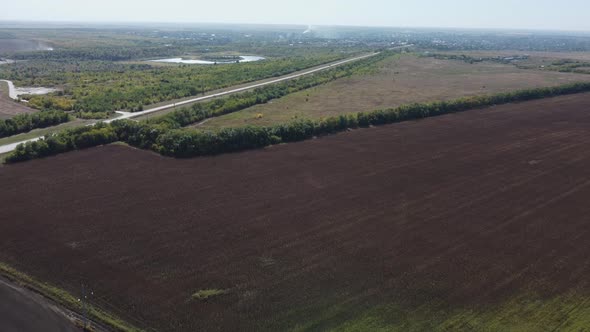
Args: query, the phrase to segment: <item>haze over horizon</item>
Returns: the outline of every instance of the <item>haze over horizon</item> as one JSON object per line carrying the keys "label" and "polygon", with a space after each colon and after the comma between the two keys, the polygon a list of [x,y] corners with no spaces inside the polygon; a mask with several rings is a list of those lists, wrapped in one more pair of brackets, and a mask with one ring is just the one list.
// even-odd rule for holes
{"label": "haze over horizon", "polygon": [[253,0],[247,1],[225,0],[221,9],[217,2],[197,3],[186,0],[168,0],[165,5],[160,2],[150,1],[130,0],[123,2],[119,0],[104,0],[100,2],[86,2],[71,0],[55,0],[51,2],[44,0],[31,0],[4,3],[0,20],[99,22],[153,22],[186,23],[234,23],[369,26],[506,29],[561,30],[590,31],[590,22],[587,18],[587,14],[590,10],[590,3],[582,0],[565,0],[560,3],[566,10],[556,11],[554,0],[525,0],[515,3],[511,0],[499,0],[492,2],[460,0],[437,1],[433,0],[419,0],[411,2],[396,0],[370,0],[362,2],[329,0],[320,2],[308,0],[281,2],[270,0]]}

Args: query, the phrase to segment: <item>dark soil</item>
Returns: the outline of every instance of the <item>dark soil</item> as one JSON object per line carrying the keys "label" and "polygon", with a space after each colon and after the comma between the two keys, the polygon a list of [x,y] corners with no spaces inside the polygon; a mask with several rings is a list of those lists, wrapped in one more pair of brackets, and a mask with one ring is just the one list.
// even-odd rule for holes
{"label": "dark soil", "polygon": [[[494,303],[531,289],[548,296],[586,287],[590,273],[590,94],[582,94],[498,107],[349,132],[295,144],[282,145],[255,151],[180,161],[121,146],[106,146],[0,168],[0,260],[75,293],[82,280],[93,287],[97,303],[135,323],[164,331],[281,330],[311,319],[325,307],[343,305],[356,308],[395,300],[411,307],[435,301],[468,308]],[[191,294],[203,289],[230,290],[225,294],[202,301],[191,299]]]}

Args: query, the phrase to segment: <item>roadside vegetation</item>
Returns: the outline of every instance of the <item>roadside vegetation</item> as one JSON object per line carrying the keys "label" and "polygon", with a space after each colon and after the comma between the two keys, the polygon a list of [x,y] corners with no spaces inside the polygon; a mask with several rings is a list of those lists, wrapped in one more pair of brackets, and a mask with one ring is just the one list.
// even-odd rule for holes
{"label": "roadside vegetation", "polygon": [[60,132],[61,130],[79,127],[92,124],[95,120],[85,120],[76,119],[57,125],[49,127],[43,128],[34,129],[25,133],[18,134],[2,138],[0,138],[0,145],[3,145],[15,143],[44,136],[48,136]]}
{"label": "roadside vegetation", "polygon": [[590,83],[576,83],[553,87],[530,89],[492,95],[459,98],[455,100],[429,103],[417,103],[390,109],[362,112],[317,120],[304,119],[269,127],[254,127],[228,128],[213,132],[205,132],[193,129],[177,129],[175,123],[141,123],[125,120],[108,124],[100,123],[92,127],[84,127],[67,130],[40,140],[19,145],[15,151],[6,158],[6,162],[11,163],[49,156],[69,151],[121,141],[136,147],[152,150],[166,156],[183,158],[232,152],[264,147],[269,145],[300,141],[316,136],[334,133],[353,128],[387,124],[463,111],[490,106],[590,91]]}
{"label": "roadside vegetation", "polygon": [[68,114],[62,111],[52,110],[54,111],[47,111],[32,113],[21,114],[5,120],[0,119],[0,138],[6,137],[22,133],[28,132],[34,129],[49,127],[70,121],[73,118]]}

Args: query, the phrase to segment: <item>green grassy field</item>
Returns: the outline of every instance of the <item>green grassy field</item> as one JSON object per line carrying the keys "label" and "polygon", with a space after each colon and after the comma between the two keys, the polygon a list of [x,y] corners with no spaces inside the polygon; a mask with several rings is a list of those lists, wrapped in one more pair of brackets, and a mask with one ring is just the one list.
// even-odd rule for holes
{"label": "green grassy field", "polygon": [[[443,332],[458,331],[466,332],[477,331],[519,331],[590,331],[590,307],[588,303],[588,298],[573,291],[568,294],[547,298],[534,293],[522,294],[511,298],[501,303],[495,303],[484,306],[464,308],[460,306],[451,307],[441,302],[433,302],[410,308],[406,305],[399,303],[359,306],[355,307],[349,304],[344,303],[340,305],[327,307],[312,320],[299,325],[291,331],[297,332],[310,331],[330,331],[353,332],[367,331],[400,332],[437,331]],[[294,317],[302,313],[293,311]]]}

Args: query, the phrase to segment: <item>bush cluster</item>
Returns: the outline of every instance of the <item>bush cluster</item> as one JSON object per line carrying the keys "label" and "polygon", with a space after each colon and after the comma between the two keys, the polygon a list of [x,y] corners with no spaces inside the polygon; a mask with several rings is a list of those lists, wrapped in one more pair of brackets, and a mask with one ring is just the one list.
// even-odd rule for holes
{"label": "bush cluster", "polygon": [[27,114],[23,114],[17,115],[10,119],[0,120],[0,138],[10,136],[21,133],[27,132],[33,129],[53,126],[61,123],[68,122],[71,118],[67,113],[60,111],[44,111],[42,112]]}

